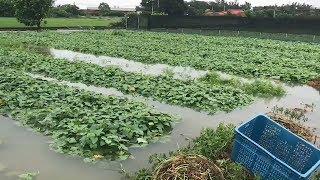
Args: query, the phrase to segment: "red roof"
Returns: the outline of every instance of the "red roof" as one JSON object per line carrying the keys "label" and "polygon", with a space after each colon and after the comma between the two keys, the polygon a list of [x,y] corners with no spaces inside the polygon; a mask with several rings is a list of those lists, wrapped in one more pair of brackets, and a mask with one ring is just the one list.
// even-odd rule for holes
{"label": "red roof", "polygon": [[231,16],[244,17],[246,17],[246,15],[244,11],[240,9],[230,9],[226,11],[216,12],[207,13],[206,15],[213,16],[229,16],[227,15]]}

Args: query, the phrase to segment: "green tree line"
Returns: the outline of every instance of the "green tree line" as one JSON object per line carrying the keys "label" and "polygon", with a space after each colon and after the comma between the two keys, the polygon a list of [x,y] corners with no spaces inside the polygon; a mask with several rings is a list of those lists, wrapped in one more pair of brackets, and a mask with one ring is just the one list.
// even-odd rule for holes
{"label": "green tree line", "polygon": [[[50,6],[46,14],[47,17],[63,17],[68,18],[73,17],[84,16],[89,15],[84,11],[82,10],[77,6],[73,4],[69,4],[54,6],[52,5],[53,1],[46,1],[49,2]],[[14,17],[16,13],[17,8],[17,0],[0,0],[0,17]],[[106,3],[101,3],[98,8],[99,10],[97,15],[100,16],[104,16],[115,15],[120,16],[118,15],[123,15],[125,14],[118,13],[111,11],[110,6]],[[27,6],[29,10],[32,5],[32,4],[36,4],[38,2],[32,1],[28,2],[27,0],[25,5]],[[45,1],[38,1],[41,6],[46,4]]]}
{"label": "green tree line", "polygon": [[237,1],[216,0],[211,2],[193,0],[189,2],[186,2],[182,0],[143,0],[138,8],[136,9],[147,13],[162,13],[172,15],[204,15],[205,11],[219,12],[224,11],[230,9],[241,9],[246,12],[247,16],[262,17],[301,17],[320,16],[320,9],[315,8],[310,5],[306,4],[295,3],[278,6],[261,6],[253,7],[250,3],[246,2],[241,4]]}

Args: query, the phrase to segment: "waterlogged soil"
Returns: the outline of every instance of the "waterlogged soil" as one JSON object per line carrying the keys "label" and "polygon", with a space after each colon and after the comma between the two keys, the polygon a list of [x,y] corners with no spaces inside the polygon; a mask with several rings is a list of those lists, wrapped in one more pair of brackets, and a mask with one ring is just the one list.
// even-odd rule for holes
{"label": "waterlogged soil", "polygon": [[177,79],[197,79],[203,77],[208,74],[208,71],[196,70],[194,68],[188,67],[175,66],[171,66],[164,64],[159,64],[149,65],[134,61],[128,60],[121,58],[117,58],[105,56],[98,56],[87,54],[66,50],[60,50],[51,48],[49,51],[51,55],[55,58],[61,59],[65,59],[72,62],[75,61],[80,61],[95,64],[103,67],[107,67],[114,66],[119,68],[126,72],[139,73],[146,75],[158,76],[162,75],[166,73],[173,73],[173,77]]}
{"label": "waterlogged soil", "polygon": [[315,79],[315,80],[309,82],[308,85],[318,90],[320,90],[320,77],[319,79]]}
{"label": "waterlogged soil", "polygon": [[[320,125],[319,121],[320,113],[320,93],[313,88],[306,86],[299,86],[297,87],[286,87],[288,94],[283,98],[279,99],[261,100],[257,100],[252,105],[235,110],[229,113],[219,113],[215,115],[209,115],[203,112],[198,112],[191,109],[168,105],[139,97],[129,97],[145,102],[156,109],[163,112],[173,114],[181,117],[182,121],[176,124],[170,136],[163,142],[154,143],[143,148],[131,148],[132,158],[122,162],[115,162],[103,161],[96,164],[92,164],[84,163],[82,159],[78,158],[68,157],[62,154],[58,154],[49,149],[49,143],[50,139],[39,134],[17,125],[16,122],[8,118],[0,117],[0,137],[2,144],[0,144],[0,180],[6,180],[17,179],[17,175],[27,172],[40,172],[37,180],[67,180],[71,179],[84,180],[90,179],[99,180],[114,180],[121,179],[121,175],[120,170],[131,173],[140,169],[148,166],[148,157],[155,153],[164,153],[175,150],[188,144],[190,140],[198,136],[204,127],[216,128],[219,123],[232,123],[237,125],[248,120],[256,115],[268,112],[275,106],[291,108],[302,107],[306,104],[314,103],[315,107],[313,112],[308,113],[307,116],[311,120],[304,124],[313,128],[319,128],[314,132],[320,136]],[[115,90],[84,85],[79,83],[56,82],[77,88],[84,89],[107,95],[111,95],[122,96],[121,92]],[[32,75],[33,77],[42,78],[46,78],[41,76]],[[56,81],[53,79],[46,79],[50,81]]]}

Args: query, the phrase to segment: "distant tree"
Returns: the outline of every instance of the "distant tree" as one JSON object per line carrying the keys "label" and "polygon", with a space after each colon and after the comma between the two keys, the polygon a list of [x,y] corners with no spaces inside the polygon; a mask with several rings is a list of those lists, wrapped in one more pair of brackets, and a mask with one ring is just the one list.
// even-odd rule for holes
{"label": "distant tree", "polygon": [[67,17],[67,18],[72,16],[64,10],[66,9],[61,8],[61,6],[57,6],[59,7],[54,7],[49,10],[48,15],[48,16],[58,18]]}
{"label": "distant tree", "polygon": [[80,11],[79,7],[75,6],[77,5],[65,4],[67,5],[62,5],[61,8],[65,10],[69,15],[73,17],[76,16],[80,15]]}
{"label": "distant tree", "polygon": [[208,2],[203,1],[199,1],[193,0],[191,1],[186,3],[187,7],[187,14],[190,15],[203,15],[207,9],[211,9],[211,7]]}
{"label": "distant tree", "polygon": [[251,3],[247,2],[245,2],[242,6],[241,4],[241,9],[242,9],[247,11],[252,9],[252,7]]}
{"label": "distant tree", "polygon": [[14,8],[14,4],[12,0],[0,0],[0,17],[14,17],[15,12]]}
{"label": "distant tree", "polygon": [[259,17],[284,17],[295,17],[297,16],[302,17],[315,16],[319,16],[319,14],[317,14],[317,9],[312,7],[312,6],[307,4],[291,3],[293,4],[288,4],[280,6],[263,6],[253,7],[253,12],[254,16]]}
{"label": "distant tree", "polygon": [[159,8],[161,12],[167,13],[169,15],[184,15],[186,9],[186,5],[184,1],[182,0],[160,0],[160,8]]}
{"label": "distant tree", "polygon": [[151,12],[153,7],[154,12],[155,11],[162,12],[171,15],[184,15],[184,14],[187,9],[187,7],[184,1],[182,0],[142,0],[141,5],[143,11],[147,11]]}
{"label": "distant tree", "polygon": [[75,17],[81,15],[81,11],[80,11],[79,7],[75,6],[77,5],[65,4],[67,5],[60,5],[56,7],[51,8],[49,12],[50,17],[67,17],[67,18],[71,17]]}
{"label": "distant tree", "polygon": [[160,5],[161,0],[159,0],[159,4],[158,3],[158,0],[142,0],[141,4],[140,2],[141,8],[140,10],[148,12],[151,12],[153,9],[153,11],[157,11],[159,12],[160,10],[158,5],[159,5]]}
{"label": "distant tree", "polygon": [[53,3],[53,0],[14,0],[15,14],[15,15],[19,22],[23,23],[27,26],[36,26],[40,28],[41,27],[41,23],[46,16]]}
{"label": "distant tree", "polygon": [[103,16],[107,16],[111,11],[110,6],[106,3],[100,3],[99,8],[98,6],[101,15]]}

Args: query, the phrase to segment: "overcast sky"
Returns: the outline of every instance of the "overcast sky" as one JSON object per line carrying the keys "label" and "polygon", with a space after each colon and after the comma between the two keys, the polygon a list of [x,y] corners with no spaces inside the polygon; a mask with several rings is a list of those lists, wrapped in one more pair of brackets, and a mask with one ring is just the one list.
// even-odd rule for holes
{"label": "overcast sky", "polygon": [[[109,4],[112,8],[113,6],[126,7],[134,7],[140,4],[141,0],[56,0],[55,4],[57,5],[64,4],[72,4],[74,3],[81,8],[91,7],[95,7],[99,5],[101,2],[105,2]],[[320,7],[320,0],[237,0],[241,3],[242,3],[246,1],[251,3],[255,6],[262,5],[273,5],[275,4],[280,5],[294,2],[305,3],[310,4],[317,7]],[[211,1],[209,0],[204,0],[207,1]]]}

